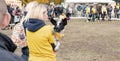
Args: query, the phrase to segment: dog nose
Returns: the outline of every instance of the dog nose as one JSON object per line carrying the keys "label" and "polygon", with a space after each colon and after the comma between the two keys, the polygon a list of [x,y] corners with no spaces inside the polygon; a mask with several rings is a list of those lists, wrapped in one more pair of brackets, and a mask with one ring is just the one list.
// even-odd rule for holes
{"label": "dog nose", "polygon": [[59,29],[57,27],[53,29],[56,31]]}
{"label": "dog nose", "polygon": [[55,32],[59,32],[59,27],[55,27],[54,30]]}

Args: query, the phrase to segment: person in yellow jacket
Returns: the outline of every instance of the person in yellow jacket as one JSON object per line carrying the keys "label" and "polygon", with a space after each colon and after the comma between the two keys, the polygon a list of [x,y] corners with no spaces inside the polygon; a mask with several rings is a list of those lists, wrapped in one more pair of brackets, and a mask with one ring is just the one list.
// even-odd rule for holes
{"label": "person in yellow jacket", "polygon": [[93,7],[92,10],[92,14],[96,14],[96,7]]}
{"label": "person in yellow jacket", "polygon": [[86,11],[86,22],[89,22],[90,18],[89,19],[90,13],[90,8],[87,4]]}
{"label": "person in yellow jacket", "polygon": [[107,9],[105,5],[103,5],[102,8],[102,19],[104,22],[104,19],[107,13]]}
{"label": "person in yellow jacket", "polygon": [[102,13],[106,12],[107,14],[107,10],[104,4],[102,7]]}
{"label": "person in yellow jacket", "polygon": [[91,14],[92,12],[92,20],[94,23],[96,16],[96,11],[97,13],[96,8],[96,6],[93,6],[91,12],[92,10]]}
{"label": "person in yellow jacket", "polygon": [[[26,19],[28,19],[26,33],[27,42],[29,50],[29,60],[27,61],[56,61],[56,55],[54,49],[56,45],[54,38],[54,36],[52,32],[53,30],[53,26],[47,25],[45,24],[45,20],[48,20],[47,9],[44,4],[39,4],[36,2],[32,2],[28,4],[30,7],[30,8],[26,16]],[[58,33],[57,34],[58,36]]]}

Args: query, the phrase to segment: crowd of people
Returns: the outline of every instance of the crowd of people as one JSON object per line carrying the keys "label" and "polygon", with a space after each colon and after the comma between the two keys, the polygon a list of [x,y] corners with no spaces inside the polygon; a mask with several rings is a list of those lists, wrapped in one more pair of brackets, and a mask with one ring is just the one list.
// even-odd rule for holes
{"label": "crowd of people", "polygon": [[[91,20],[90,19],[94,22],[97,17],[99,19],[97,20],[102,20],[104,21],[106,17],[108,20],[111,20],[111,18],[120,18],[120,5],[118,4],[114,6],[111,6],[109,3],[108,5],[104,4],[79,4],[69,5],[66,7],[65,7],[62,5],[56,5],[56,7],[53,3],[53,5],[47,5],[47,10],[48,14],[47,12],[48,16],[50,16],[59,17],[60,15],[60,13],[64,12],[67,16],[76,17],[86,17],[86,20],[87,22]],[[24,10],[26,5],[24,5],[20,8],[19,6],[15,5],[13,5],[7,4],[8,11],[10,14],[12,18],[11,21],[11,23],[16,23],[14,24],[18,23],[21,19],[24,14],[25,16],[25,10]]]}
{"label": "crowd of people", "polygon": [[[82,16],[86,16],[87,20],[86,21],[88,22],[92,16],[92,21],[94,22],[96,17],[97,18],[99,19],[97,20],[103,20],[104,22],[106,16],[108,19],[108,20],[112,21],[111,20],[112,17],[117,18],[119,18],[120,16],[120,9],[119,5],[117,5],[114,7],[109,4],[110,5],[106,5],[102,4],[104,5],[100,4],[95,4],[91,5],[86,5],[83,10],[82,9],[83,14],[86,14]],[[79,5],[77,8],[78,9],[80,9]],[[115,13],[114,14],[114,15],[111,14]],[[103,19],[100,19],[101,18]]]}
{"label": "crowd of people", "polygon": [[[114,6],[110,5],[112,4],[105,5],[107,4],[76,4],[72,5],[68,5],[65,9],[65,7],[61,5],[62,6],[58,5],[58,6],[51,5],[48,10],[48,15],[52,15],[50,14],[54,15],[55,12],[55,16],[59,16],[60,11],[64,11],[67,15],[68,14],[73,17],[86,17],[87,21],[86,19],[87,23],[90,19],[91,18],[94,23],[96,17],[97,18],[99,19],[97,20],[103,20],[104,21],[107,16],[108,20],[111,20],[111,18],[120,18],[120,8],[119,4],[118,4]],[[101,18],[103,19],[100,19]]]}

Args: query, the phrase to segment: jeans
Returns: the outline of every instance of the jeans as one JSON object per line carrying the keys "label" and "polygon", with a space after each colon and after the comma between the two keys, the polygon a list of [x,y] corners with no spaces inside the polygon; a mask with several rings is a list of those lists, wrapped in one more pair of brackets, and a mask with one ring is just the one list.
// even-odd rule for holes
{"label": "jeans", "polygon": [[102,17],[103,22],[105,20],[106,12],[103,12],[101,17]]}
{"label": "jeans", "polygon": [[92,20],[94,23],[96,16],[96,14],[92,14]]}
{"label": "jeans", "polygon": [[90,18],[90,16],[89,18],[90,13],[86,13],[86,22],[88,22]]}
{"label": "jeans", "polygon": [[109,19],[111,22],[111,12],[108,13]]}

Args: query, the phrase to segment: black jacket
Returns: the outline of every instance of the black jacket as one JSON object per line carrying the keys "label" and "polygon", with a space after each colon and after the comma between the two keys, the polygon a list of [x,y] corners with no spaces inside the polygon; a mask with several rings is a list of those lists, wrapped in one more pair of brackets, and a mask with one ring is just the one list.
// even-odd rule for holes
{"label": "black jacket", "polygon": [[23,59],[22,58],[18,56],[13,53],[17,47],[12,41],[9,37],[1,33],[0,34],[0,61],[23,61]]}

